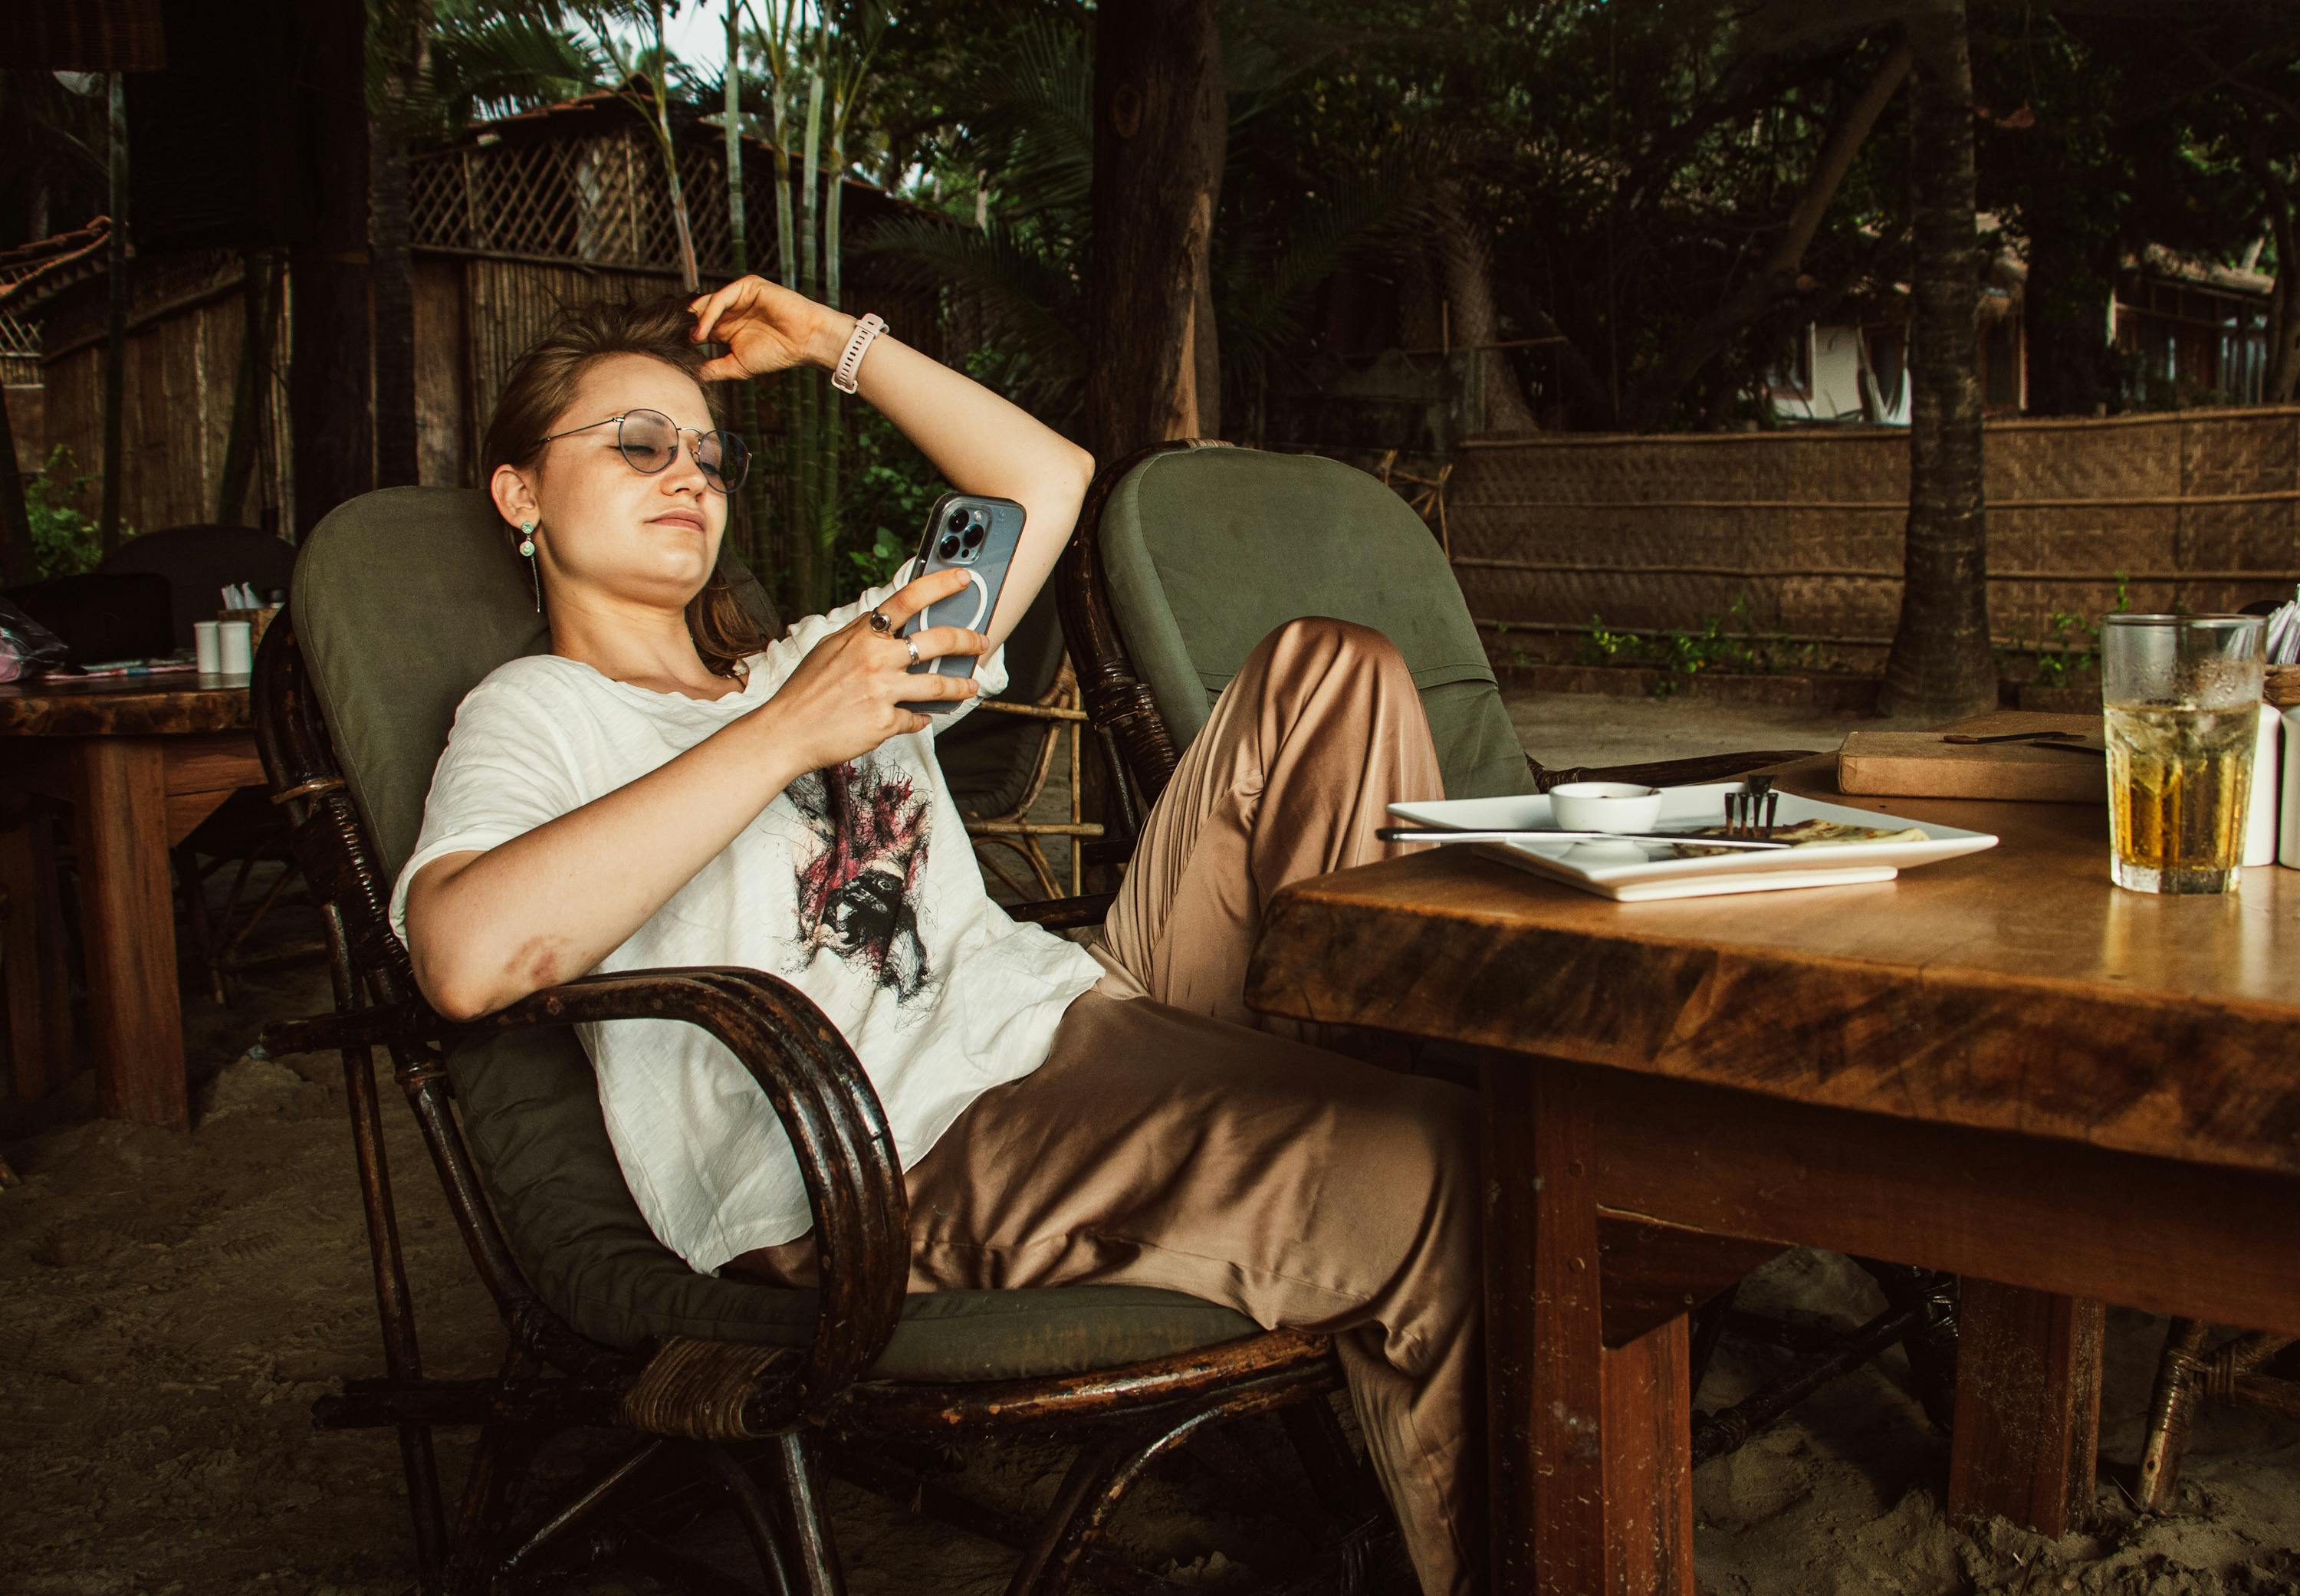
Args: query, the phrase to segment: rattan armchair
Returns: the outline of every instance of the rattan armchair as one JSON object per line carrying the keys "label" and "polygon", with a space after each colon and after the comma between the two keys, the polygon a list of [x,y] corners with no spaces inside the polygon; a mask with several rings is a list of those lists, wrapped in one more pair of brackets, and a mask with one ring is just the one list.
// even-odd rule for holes
{"label": "rattan armchair", "polygon": [[[1048,1519],[1026,1535],[1014,1592],[1060,1592],[1078,1571],[1105,1567],[1101,1532],[1147,1462],[1228,1417],[1279,1411],[1317,1489],[1326,1571],[1344,1589],[1396,1533],[1328,1402],[1342,1377],[1326,1337],[1261,1329],[1228,1309],[1169,1293],[1111,1287],[908,1295],[907,1203],[901,1165],[871,1081],[840,1035],[796,987],[757,969],[686,968],[586,977],[552,987],[471,1024],[449,1024],[426,1004],[387,916],[391,860],[406,857],[429,770],[407,771],[405,751],[444,743],[446,715],[478,675],[543,640],[482,495],[396,488],[343,506],[305,542],[293,607],[266,634],[254,684],[258,747],[329,937],[336,1010],[266,1028],[271,1051],[340,1052],[382,1333],[385,1371],[319,1401],[320,1424],[396,1430],[425,1592],[558,1588],[584,1564],[621,1554],[695,1589],[725,1590],[729,1580],[668,1539],[703,1495],[733,1508],[771,1592],[831,1592],[844,1584],[819,1481],[829,1451],[876,1459],[954,1436],[1079,1426],[1084,1442]],[[823,1284],[806,1293],[695,1274],[648,1234],[614,1167],[573,1025],[645,1016],[702,1026],[734,1052],[789,1135],[812,1209]],[[442,1377],[423,1367],[384,1150],[379,1056],[414,1113],[454,1218],[508,1336],[504,1364],[494,1374]],[[573,1487],[551,1490],[538,1463],[577,1432],[617,1442],[614,1458]],[[442,1426],[476,1428],[477,1449],[453,1515],[442,1498],[433,1434]],[[1020,911],[1051,928],[1095,923],[1108,900],[1082,897]],[[746,603],[764,602],[738,570]]]}

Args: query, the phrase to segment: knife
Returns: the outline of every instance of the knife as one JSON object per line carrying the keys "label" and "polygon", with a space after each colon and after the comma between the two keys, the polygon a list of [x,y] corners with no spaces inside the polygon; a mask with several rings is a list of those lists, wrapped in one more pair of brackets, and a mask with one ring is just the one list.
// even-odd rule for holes
{"label": "knife", "polygon": [[1441,844],[1511,841],[1576,841],[1589,840],[1689,844],[1705,847],[1753,851],[1785,849],[1795,845],[1787,842],[1706,836],[1689,833],[1659,834],[1632,834],[1529,828],[1522,829],[1449,830],[1383,827],[1375,832],[1377,839],[1384,842]]}

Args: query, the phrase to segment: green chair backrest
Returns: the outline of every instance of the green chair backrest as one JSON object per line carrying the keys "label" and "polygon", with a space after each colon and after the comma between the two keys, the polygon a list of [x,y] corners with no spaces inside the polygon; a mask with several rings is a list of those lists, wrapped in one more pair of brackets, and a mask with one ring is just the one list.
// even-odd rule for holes
{"label": "green chair backrest", "polygon": [[[352,795],[364,819],[388,884],[413,851],[432,773],[462,697],[488,673],[512,659],[546,651],[550,635],[521,561],[510,550],[489,497],[476,488],[396,487],[366,494],[332,511],[304,541],[296,567],[293,606],[297,636]],[[723,561],[740,600],[770,637],[783,629],[758,582],[729,555]]]}
{"label": "green chair backrest", "polygon": [[1185,748],[1204,725],[1212,702],[1263,636],[1292,619],[1329,615],[1384,632],[1403,653],[1423,698],[1449,798],[1530,793],[1533,782],[1460,587],[1431,532],[1397,495],[1371,475],[1327,458],[1232,448],[1201,448],[1151,455],[1112,490],[1096,536],[1111,603],[1129,653],[1179,748]]}

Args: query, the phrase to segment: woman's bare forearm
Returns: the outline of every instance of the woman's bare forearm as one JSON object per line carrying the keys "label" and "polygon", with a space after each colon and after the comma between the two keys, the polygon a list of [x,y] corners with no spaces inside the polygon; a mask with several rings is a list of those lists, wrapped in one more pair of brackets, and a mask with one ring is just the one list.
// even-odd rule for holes
{"label": "woman's bare forearm", "polygon": [[806,768],[794,761],[771,701],[636,781],[487,852],[448,856],[426,866],[411,885],[407,910],[408,939],[418,983],[435,1008],[451,1018],[472,1018],[590,970],[643,925]]}
{"label": "woman's bare forearm", "polygon": [[[1096,465],[1090,454],[988,388],[884,333],[872,343],[858,373],[858,395],[876,406],[915,445],[946,481],[962,492],[1014,499],[1026,508],[1025,528],[988,633],[994,646],[1003,644],[1046,579],[1074,527]],[[855,323],[852,316],[828,311],[807,352],[811,361],[835,367]]]}

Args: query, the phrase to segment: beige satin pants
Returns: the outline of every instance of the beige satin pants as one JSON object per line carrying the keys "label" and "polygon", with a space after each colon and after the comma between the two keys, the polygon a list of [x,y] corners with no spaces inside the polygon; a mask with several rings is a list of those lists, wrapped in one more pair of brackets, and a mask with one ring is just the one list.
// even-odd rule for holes
{"label": "beige satin pants", "polygon": [[[1241,987],[1265,902],[1282,885],[1396,852],[1372,837],[1390,802],[1440,796],[1437,759],[1411,674],[1392,644],[1373,630],[1321,618],[1292,622],[1263,639],[1222,695],[1154,808],[1105,930],[1106,979],[1071,1006],[1040,1069],[979,1097],[909,1174],[912,1291],[1106,1284],[1158,1286],[1231,1306],[1262,1325],[1332,1334],[1378,1474],[1403,1525],[1408,1554],[1429,1596],[1481,1589],[1485,1558],[1479,1159],[1473,1096],[1455,1086],[1371,1067],[1306,1044],[1245,1007]],[[746,1255],[734,1266],[799,1284],[813,1278],[811,1238]]]}

